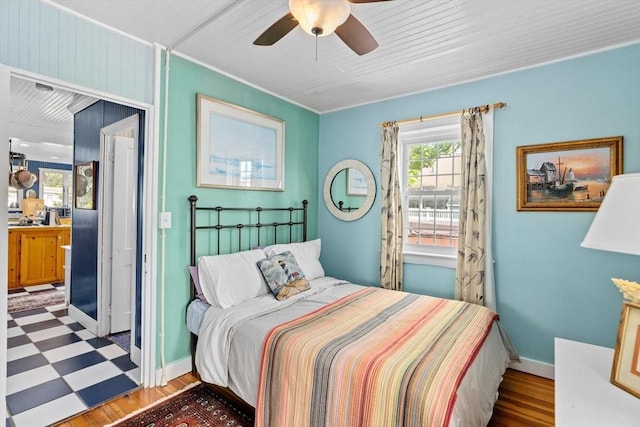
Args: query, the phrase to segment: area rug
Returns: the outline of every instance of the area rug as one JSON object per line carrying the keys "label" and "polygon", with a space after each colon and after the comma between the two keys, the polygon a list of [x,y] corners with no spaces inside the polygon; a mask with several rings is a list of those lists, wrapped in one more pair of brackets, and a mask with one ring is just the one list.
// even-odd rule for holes
{"label": "area rug", "polygon": [[109,426],[116,427],[132,427],[137,426],[156,427],[249,427],[254,425],[253,414],[246,413],[225,398],[214,392],[203,383],[196,384],[164,399],[159,403],[155,403],[151,406],[135,412]]}
{"label": "area rug", "polygon": [[131,335],[129,330],[124,332],[118,333],[106,336],[106,338],[114,343],[124,350],[128,353],[130,352],[130,343]]}
{"label": "area rug", "polygon": [[61,304],[63,304],[65,299],[65,294],[64,290],[53,289],[25,295],[8,296],[7,304],[9,313],[28,310]]}

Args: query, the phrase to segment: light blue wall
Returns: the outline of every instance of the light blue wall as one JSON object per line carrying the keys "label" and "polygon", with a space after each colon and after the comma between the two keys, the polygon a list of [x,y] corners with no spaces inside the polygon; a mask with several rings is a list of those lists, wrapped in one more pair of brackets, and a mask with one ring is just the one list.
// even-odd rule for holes
{"label": "light blue wall", "polygon": [[36,0],[0,0],[0,63],[17,68],[100,91],[151,104],[153,99],[153,48],[149,45],[109,30],[49,4]]}
{"label": "light blue wall", "polygon": [[[319,115],[289,103],[174,55],[170,63],[169,111],[168,132],[166,210],[172,213],[172,228],[167,230],[166,245],[166,339],[167,363],[189,357],[189,335],[185,323],[185,313],[189,298],[189,278],[187,270],[189,263],[189,208],[188,197],[193,194],[199,197],[199,206],[262,207],[302,206],[301,200],[309,199],[309,240],[317,237],[318,170],[317,166],[319,123]],[[196,187],[196,97],[198,93],[280,119],[285,121],[285,191],[240,190]]]}
{"label": "light blue wall", "polygon": [[[640,44],[628,47],[435,91],[400,98],[322,115],[320,122],[319,172],[321,177],[338,161],[353,157],[365,162],[379,179],[380,123],[456,110],[466,107],[501,101],[507,102],[507,108],[495,112],[494,163],[494,251],[498,310],[503,323],[523,357],[553,363],[553,338],[557,336],[610,347],[615,345],[622,296],[610,281],[610,276],[640,281],[640,257],[584,249],[579,246],[594,216],[593,212],[516,212],[516,146],[621,135],[624,139],[624,172],[640,172]],[[378,193],[373,209],[363,219],[350,223],[338,221],[321,205],[319,212],[319,234],[323,240],[321,260],[328,274],[365,284],[377,284],[379,271],[380,201]],[[443,268],[405,264],[405,290],[447,297],[453,297],[454,270]]]}

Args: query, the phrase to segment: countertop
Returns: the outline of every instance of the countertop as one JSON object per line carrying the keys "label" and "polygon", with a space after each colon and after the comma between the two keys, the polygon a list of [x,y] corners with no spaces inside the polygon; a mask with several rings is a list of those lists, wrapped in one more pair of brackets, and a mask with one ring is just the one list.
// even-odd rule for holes
{"label": "countertop", "polygon": [[31,229],[38,230],[42,229],[63,228],[70,228],[70,225],[66,224],[56,225],[26,225],[28,226],[20,225],[14,225],[10,222],[8,225],[8,230],[12,230],[15,229],[20,230]]}

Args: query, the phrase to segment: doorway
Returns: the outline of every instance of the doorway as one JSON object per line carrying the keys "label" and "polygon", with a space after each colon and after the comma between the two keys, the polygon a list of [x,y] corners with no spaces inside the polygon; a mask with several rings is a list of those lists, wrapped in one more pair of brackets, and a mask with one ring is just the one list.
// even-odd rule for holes
{"label": "doorway", "polygon": [[[138,245],[138,254],[135,265],[140,269],[140,273],[136,279],[136,292],[139,297],[138,306],[142,300],[148,298],[155,299],[155,294],[148,274],[142,264],[142,258],[147,262],[147,252],[154,237],[154,228],[140,218],[139,211],[155,208],[155,198],[152,194],[142,197],[143,182],[147,189],[157,178],[150,172],[154,171],[150,166],[154,158],[155,148],[149,147],[150,152],[148,157],[139,156],[138,171],[148,171],[147,175],[141,172],[136,179],[138,191],[136,195],[138,199],[138,215],[136,231],[136,241]],[[154,309],[143,312],[138,309],[133,325],[139,327],[130,339],[137,334],[136,348],[139,355],[141,347],[146,350],[138,358],[139,368],[136,374],[138,384],[149,386],[155,385],[155,354],[151,349],[155,349],[154,334],[146,332],[149,324],[153,328]],[[14,78],[24,79],[32,82],[43,81],[42,77],[15,71],[11,72],[0,64],[0,121],[3,125],[0,130],[4,140],[8,140],[10,127],[8,123],[10,102],[10,80]],[[140,135],[138,148],[142,154],[142,143],[151,137],[151,129],[144,117],[153,120],[152,107],[143,105],[136,107],[124,107],[135,109],[143,113],[143,117],[138,124],[138,131]],[[0,319],[2,323],[0,327],[0,342],[7,342],[9,337],[16,342],[16,337],[7,334],[7,296],[4,292],[0,300]],[[5,400],[7,380],[7,367],[3,361],[0,368],[0,400]],[[6,231],[0,236],[0,243],[7,242],[7,210],[0,214],[1,223],[0,227]],[[109,344],[102,341],[94,341],[83,332],[82,342],[90,341],[102,349],[106,349]],[[91,92],[82,89],[72,88],[58,82],[61,88],[91,96]],[[7,262],[0,266],[1,282],[7,279]],[[7,361],[7,347],[3,345],[0,351],[0,359]],[[127,368],[128,364],[123,361],[118,360],[123,366],[123,373]],[[0,170],[5,170],[5,178],[8,170],[5,162]],[[9,148],[5,145],[4,155],[8,156]],[[105,375],[105,371],[96,367],[101,375]],[[83,381],[88,375],[77,375]],[[5,406],[0,413],[4,419]],[[103,356],[112,360],[113,355]],[[1,194],[6,191],[4,185]],[[76,384],[79,389],[83,384]],[[40,357],[33,354],[34,358]],[[102,392],[104,387],[99,387]],[[69,323],[65,319],[63,323]],[[54,363],[64,362],[60,360]]]}
{"label": "doorway", "polygon": [[139,366],[141,353],[135,344],[136,328],[135,316],[136,298],[136,291],[137,203],[137,167],[139,136],[138,128],[139,118],[136,114],[101,129],[100,165],[99,198],[102,208],[99,221],[100,234],[98,241],[100,263],[98,267],[98,336],[118,335],[122,336],[129,332],[130,359]]}

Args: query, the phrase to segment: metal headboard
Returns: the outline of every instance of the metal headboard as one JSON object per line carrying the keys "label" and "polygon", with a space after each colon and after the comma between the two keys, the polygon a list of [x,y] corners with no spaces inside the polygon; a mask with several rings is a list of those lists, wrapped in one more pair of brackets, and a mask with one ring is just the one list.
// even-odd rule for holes
{"label": "metal headboard", "polygon": [[[195,266],[197,261],[196,242],[197,232],[201,230],[212,230],[216,231],[215,242],[215,254],[221,254],[221,230],[236,230],[237,235],[237,250],[251,249],[253,247],[283,242],[278,240],[278,230],[284,228],[286,233],[288,227],[288,244],[294,240],[294,226],[302,226],[302,241],[307,241],[307,214],[308,200],[302,200],[302,207],[269,208],[257,207],[252,208],[209,206],[197,206],[198,197],[192,194],[188,199],[190,203],[190,265]],[[248,223],[232,223],[222,218],[222,212],[255,213],[255,220]],[[282,212],[285,220],[263,223],[263,215],[269,212]],[[256,240],[249,242],[248,246],[243,248],[243,234],[245,230],[256,230]],[[215,215],[205,217],[206,221],[198,222],[197,211],[207,211]],[[266,237],[263,236],[262,230],[273,230],[273,235],[270,241],[265,241]],[[191,287],[191,298],[195,297],[193,283]]]}

